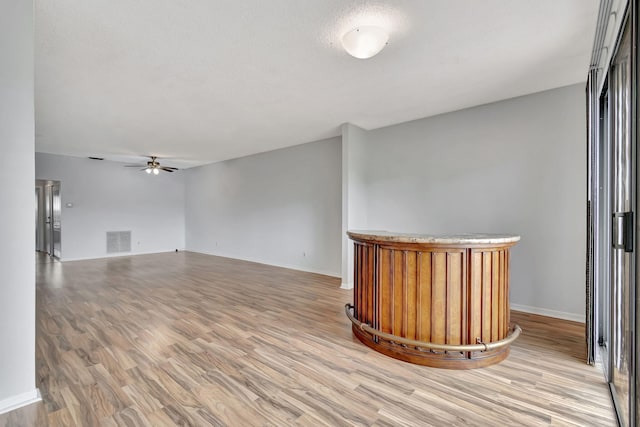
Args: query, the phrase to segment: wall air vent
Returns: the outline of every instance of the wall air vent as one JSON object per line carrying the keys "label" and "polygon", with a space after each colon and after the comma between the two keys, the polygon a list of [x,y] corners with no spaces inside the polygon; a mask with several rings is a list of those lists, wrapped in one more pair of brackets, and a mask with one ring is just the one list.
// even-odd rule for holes
{"label": "wall air vent", "polygon": [[107,241],[107,253],[131,252],[131,231],[109,231],[106,233]]}

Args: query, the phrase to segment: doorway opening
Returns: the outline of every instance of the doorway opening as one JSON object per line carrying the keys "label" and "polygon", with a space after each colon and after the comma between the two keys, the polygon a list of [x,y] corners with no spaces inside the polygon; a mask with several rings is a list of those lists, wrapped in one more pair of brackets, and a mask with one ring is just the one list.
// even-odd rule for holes
{"label": "doorway opening", "polygon": [[61,256],[61,208],[60,181],[48,180],[35,180],[35,186],[36,208],[36,228],[35,245],[36,251],[43,255],[59,260]]}

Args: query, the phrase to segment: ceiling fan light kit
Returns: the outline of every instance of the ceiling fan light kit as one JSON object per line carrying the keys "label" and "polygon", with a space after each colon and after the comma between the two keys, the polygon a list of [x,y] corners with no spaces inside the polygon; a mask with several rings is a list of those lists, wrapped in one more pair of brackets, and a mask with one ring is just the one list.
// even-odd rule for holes
{"label": "ceiling fan light kit", "polygon": [[125,167],[142,167],[141,171],[142,170],[146,172],[147,174],[151,174],[158,175],[161,170],[167,172],[173,172],[180,169],[174,167],[162,166],[157,160],[157,156],[148,156],[152,159],[146,163],[146,165],[142,164],[132,165],[125,165]]}

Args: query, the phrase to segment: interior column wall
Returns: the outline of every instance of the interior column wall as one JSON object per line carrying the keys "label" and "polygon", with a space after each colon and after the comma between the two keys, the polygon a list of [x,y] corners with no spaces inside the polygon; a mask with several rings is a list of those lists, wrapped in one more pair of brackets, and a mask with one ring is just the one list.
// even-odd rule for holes
{"label": "interior column wall", "polygon": [[366,200],[367,196],[365,170],[365,156],[367,132],[363,129],[346,122],[342,127],[342,260],[342,288],[349,289],[353,288],[354,246],[346,234],[348,230],[367,229],[367,219]]}
{"label": "interior column wall", "polygon": [[0,413],[12,408],[37,399],[35,376],[35,274],[34,251],[35,240],[34,153],[34,114],[33,3],[27,0],[4,0],[0,17],[0,140],[4,162],[0,172],[0,199],[4,205],[0,212],[0,234],[2,241],[0,248],[0,269],[2,276],[0,283]]}

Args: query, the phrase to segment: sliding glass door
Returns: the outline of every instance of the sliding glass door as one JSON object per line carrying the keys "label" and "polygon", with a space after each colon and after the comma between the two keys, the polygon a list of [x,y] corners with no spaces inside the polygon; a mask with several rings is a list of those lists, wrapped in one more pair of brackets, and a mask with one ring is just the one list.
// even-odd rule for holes
{"label": "sliding glass door", "polygon": [[631,58],[630,29],[627,24],[610,68],[608,95],[609,102],[608,119],[611,155],[611,199],[612,207],[611,226],[612,244],[611,262],[610,317],[611,335],[609,356],[610,360],[610,379],[612,392],[618,411],[619,417],[623,425],[630,425],[630,400],[632,388],[631,379],[634,344],[633,332],[635,300],[633,242],[633,226],[634,192],[633,177],[634,165],[631,138]]}
{"label": "sliding glass door", "polygon": [[[605,55],[593,58],[588,87],[589,116],[589,237],[587,295],[590,301],[588,322],[589,358],[600,362],[610,387],[619,422],[623,426],[639,426],[636,366],[639,354],[636,344],[638,340],[636,308],[636,258],[638,251],[635,214],[637,201],[636,192],[637,177],[636,170],[637,145],[636,128],[638,108],[636,96],[637,80],[637,19],[638,1],[634,1],[621,15],[605,11],[602,32],[616,35],[608,41],[600,40],[603,45],[594,47],[594,54]],[[611,16],[624,18],[615,31],[606,27],[612,22]]]}

